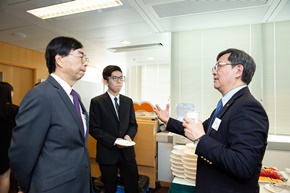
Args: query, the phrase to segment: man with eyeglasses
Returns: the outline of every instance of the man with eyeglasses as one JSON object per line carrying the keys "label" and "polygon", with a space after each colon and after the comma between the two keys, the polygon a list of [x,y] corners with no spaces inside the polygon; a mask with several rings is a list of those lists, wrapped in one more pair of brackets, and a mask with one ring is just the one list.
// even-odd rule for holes
{"label": "man with eyeglasses", "polygon": [[85,56],[82,44],[74,38],[68,37],[56,37],[48,43],[45,53],[46,63],[50,75],[45,81],[38,84],[27,93],[21,102],[19,112],[16,118],[16,126],[13,130],[11,145],[9,151],[9,155],[11,162],[11,169],[14,176],[24,193],[38,193],[42,192],[51,193],[93,193],[90,169],[90,158],[86,147],[88,134],[88,114],[79,96],[72,88],[74,84],[84,76],[88,62]]}
{"label": "man with eyeglasses", "polygon": [[99,96],[94,97],[91,101],[89,115],[90,113],[90,135],[97,140],[97,152],[96,161],[98,162],[101,173],[101,178],[104,184],[106,193],[115,193],[117,189],[117,180],[118,172],[120,172],[121,179],[124,184],[125,193],[138,193],[138,170],[135,155],[134,146],[131,146],[133,140],[137,132],[137,128],[138,126],[136,121],[133,103],[132,99],[120,94],[123,84],[125,78],[120,67],[113,65],[106,66],[103,71],[103,79],[108,88],[107,92]]}
{"label": "man with eyeglasses", "polygon": [[262,164],[262,160],[266,149],[269,124],[268,117],[263,107],[252,95],[249,90],[248,86],[251,81],[255,71],[256,65],[252,57],[243,51],[236,49],[228,49],[218,54],[216,64],[212,70],[214,86],[222,95],[222,99],[219,101],[218,106],[212,113],[210,117],[203,122],[200,121],[197,123],[188,118],[184,118],[184,123],[169,117],[169,103],[163,111],[157,104],[154,110],[158,117],[167,124],[166,130],[180,134],[197,143],[195,152],[198,156],[196,179],[196,193],[259,193],[259,186],[258,181]]}

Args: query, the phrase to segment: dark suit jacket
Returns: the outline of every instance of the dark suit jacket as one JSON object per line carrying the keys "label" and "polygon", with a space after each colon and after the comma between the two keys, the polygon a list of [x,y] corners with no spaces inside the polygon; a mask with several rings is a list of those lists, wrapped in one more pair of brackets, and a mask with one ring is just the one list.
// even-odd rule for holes
{"label": "dark suit jacket", "polygon": [[[81,131],[81,123],[73,104],[69,97],[58,83],[53,77],[49,76],[47,80],[34,88],[27,93],[21,102],[19,112],[16,119],[16,126],[13,131],[11,146],[9,152],[11,163],[11,167],[13,175],[23,188],[25,193],[39,193],[43,192],[50,193],[64,193],[68,192],[75,193],[87,193],[92,192],[90,170],[90,162],[88,153],[86,146],[87,136],[84,138]],[[88,117],[84,106],[81,102],[81,106],[86,116]],[[88,125],[88,118],[86,124]]]}
{"label": "dark suit jacket", "polygon": [[0,174],[2,174],[7,171],[10,167],[10,165],[8,155],[8,151],[11,141],[12,130],[15,126],[15,118],[18,112],[19,108],[17,105],[11,104],[7,104],[6,107],[7,117],[0,117]]}
{"label": "dark suit jacket", "polygon": [[126,158],[124,159],[130,160],[135,159],[135,155],[134,146],[124,148],[120,149],[113,145],[117,137],[118,138],[124,138],[125,135],[129,135],[133,141],[137,131],[137,124],[132,99],[121,94],[119,99],[120,101],[119,114],[120,122],[118,119],[117,115],[110,97],[107,92],[103,94],[92,99],[90,105],[90,135],[97,140],[97,152],[96,161],[101,164],[116,164],[122,152]]}
{"label": "dark suit jacket", "polygon": [[[267,115],[264,109],[261,105],[251,94],[248,88],[246,87],[236,93],[224,106],[217,116],[221,121],[218,131],[212,129],[211,133],[202,137],[196,148],[196,153],[198,156],[196,187],[196,193],[259,193],[258,180],[265,150],[267,143],[267,138],[269,125]],[[170,118],[166,129],[184,135],[183,128],[180,122]],[[210,118],[203,122],[203,127],[207,130]]]}

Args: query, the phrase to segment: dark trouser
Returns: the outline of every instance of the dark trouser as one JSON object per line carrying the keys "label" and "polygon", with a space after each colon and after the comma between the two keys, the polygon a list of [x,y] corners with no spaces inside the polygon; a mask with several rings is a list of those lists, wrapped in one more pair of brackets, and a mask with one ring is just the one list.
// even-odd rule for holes
{"label": "dark trouser", "polygon": [[122,155],[120,159],[116,165],[113,165],[99,164],[100,172],[101,170],[102,180],[105,186],[105,193],[116,193],[118,177],[118,169],[119,169],[122,182],[124,183],[125,193],[138,193],[138,170],[136,160],[126,161]]}

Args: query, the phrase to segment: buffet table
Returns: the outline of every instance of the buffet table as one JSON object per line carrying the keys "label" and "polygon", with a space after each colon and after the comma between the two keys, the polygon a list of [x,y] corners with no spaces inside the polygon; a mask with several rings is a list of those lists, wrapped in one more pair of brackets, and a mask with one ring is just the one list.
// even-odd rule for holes
{"label": "buffet table", "polygon": [[[195,185],[190,183],[181,178],[175,177],[173,179],[170,187],[168,193],[181,193],[179,192],[186,193],[195,193]],[[260,186],[260,193],[276,193],[275,191],[271,191],[266,189],[265,186],[270,183],[266,182],[259,182]],[[280,172],[286,179],[287,177],[288,181],[287,183],[290,184],[290,174],[285,172],[286,171],[282,171]],[[284,190],[283,193],[290,193],[290,189],[289,191]]]}
{"label": "buffet table", "polygon": [[187,180],[181,179],[183,178],[174,177],[173,179],[170,187],[168,193],[195,193],[195,185],[186,181]]}

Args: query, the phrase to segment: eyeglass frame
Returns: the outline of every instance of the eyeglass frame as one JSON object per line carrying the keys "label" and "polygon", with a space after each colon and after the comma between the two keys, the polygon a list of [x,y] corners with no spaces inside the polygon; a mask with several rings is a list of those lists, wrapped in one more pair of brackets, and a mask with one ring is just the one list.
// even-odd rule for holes
{"label": "eyeglass frame", "polygon": [[85,62],[89,63],[89,58],[84,54],[80,56],[79,56],[72,54],[68,54],[76,57],[80,57],[82,62],[82,64],[87,63]]}
{"label": "eyeglass frame", "polygon": [[119,76],[110,76],[113,81],[118,82],[119,79],[121,82],[125,81],[125,76],[121,75],[122,76],[117,77]]}
{"label": "eyeglass frame", "polygon": [[212,73],[213,71],[217,71],[222,67],[228,65],[233,65],[231,66],[235,65],[235,63],[225,62],[217,62],[214,66],[213,68],[212,66]]}

